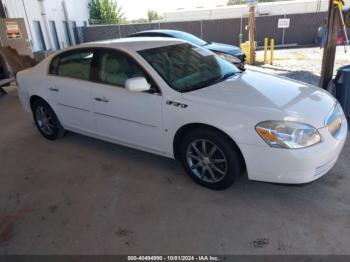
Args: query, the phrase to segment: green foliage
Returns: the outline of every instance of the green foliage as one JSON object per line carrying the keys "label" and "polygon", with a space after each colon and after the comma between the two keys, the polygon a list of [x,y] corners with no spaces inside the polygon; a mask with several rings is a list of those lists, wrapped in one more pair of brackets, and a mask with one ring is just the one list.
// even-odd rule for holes
{"label": "green foliage", "polygon": [[91,0],[91,1],[88,6],[89,6],[90,18],[90,19],[97,20],[101,20],[101,4],[99,0]]}
{"label": "green foliage", "polygon": [[148,18],[148,22],[150,22],[158,20],[162,20],[164,18],[160,15],[159,15],[157,11],[149,9],[147,13]]}
{"label": "green foliage", "polygon": [[90,18],[92,21],[93,19],[95,23],[120,23],[124,21],[125,21],[124,14],[122,11],[122,9],[115,0],[91,0],[90,4],[89,2]]}

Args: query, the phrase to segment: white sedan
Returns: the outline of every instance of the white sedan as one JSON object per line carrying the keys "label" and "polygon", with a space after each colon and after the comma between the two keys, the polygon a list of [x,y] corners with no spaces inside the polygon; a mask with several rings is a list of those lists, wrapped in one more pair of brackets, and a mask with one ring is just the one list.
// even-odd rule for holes
{"label": "white sedan", "polygon": [[187,172],[195,182],[212,189],[224,189],[230,186],[243,171],[247,169],[248,179],[268,182],[297,184],[311,182],[326,174],[335,164],[343,148],[347,134],[347,121],[341,107],[331,95],[316,87],[288,79],[251,71],[242,71],[209,51],[179,40],[167,38],[131,38],[84,44],[49,57],[36,66],[17,75],[19,97],[25,109],[33,114],[34,120],[41,134],[46,138],[52,140],[62,137],[67,130],[160,155],[181,160]]}

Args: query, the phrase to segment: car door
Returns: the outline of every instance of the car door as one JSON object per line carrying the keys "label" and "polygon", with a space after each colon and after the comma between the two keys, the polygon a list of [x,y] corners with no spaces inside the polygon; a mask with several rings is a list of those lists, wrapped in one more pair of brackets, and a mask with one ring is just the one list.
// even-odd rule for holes
{"label": "car door", "polygon": [[91,84],[90,80],[94,50],[92,49],[76,49],[64,53],[54,58],[50,67],[49,88],[50,98],[54,104],[54,108],[61,122],[66,128],[84,132],[94,132],[95,130],[93,115],[91,111]]}
{"label": "car door", "polygon": [[[102,49],[97,52],[97,56],[94,63],[96,67],[95,74],[96,85],[92,88],[93,106],[92,106],[98,133],[106,138],[116,141],[123,144],[157,152],[161,152],[162,146],[162,97],[159,90],[151,78],[135,60],[128,55],[119,51],[110,49]],[[148,92],[131,92],[125,88],[125,84],[126,80],[135,77],[145,77],[151,85],[151,90]]]}

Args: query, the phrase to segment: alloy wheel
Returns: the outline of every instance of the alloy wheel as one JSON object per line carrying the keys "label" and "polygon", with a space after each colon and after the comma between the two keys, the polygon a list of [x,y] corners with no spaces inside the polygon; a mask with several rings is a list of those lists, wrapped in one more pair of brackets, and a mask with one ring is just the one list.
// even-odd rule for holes
{"label": "alloy wheel", "polygon": [[189,144],[187,148],[186,155],[187,164],[188,164],[190,168],[197,177],[205,182],[210,183],[217,183],[223,180],[227,174],[228,168],[228,164],[227,159],[225,155],[221,149],[214,143],[206,139],[198,139]]}
{"label": "alloy wheel", "polygon": [[36,116],[36,120],[39,127],[42,132],[47,135],[52,135],[54,131],[54,120],[52,115],[45,107],[41,106],[37,107],[35,112]]}

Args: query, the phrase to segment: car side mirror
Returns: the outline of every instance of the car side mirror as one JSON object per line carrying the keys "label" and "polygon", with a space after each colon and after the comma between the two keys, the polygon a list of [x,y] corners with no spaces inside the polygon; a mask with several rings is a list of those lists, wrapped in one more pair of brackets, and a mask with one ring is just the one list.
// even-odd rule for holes
{"label": "car side mirror", "polygon": [[151,87],[151,86],[144,77],[135,77],[127,80],[125,84],[126,89],[132,92],[140,92],[149,91]]}

